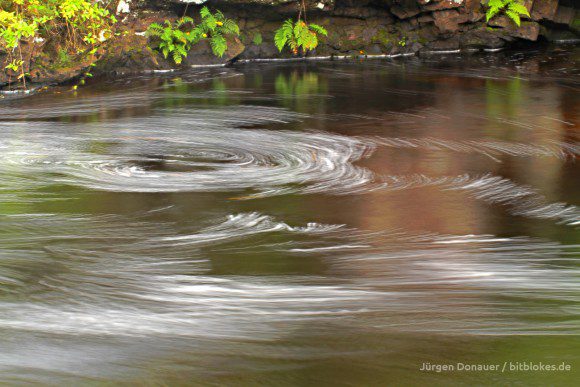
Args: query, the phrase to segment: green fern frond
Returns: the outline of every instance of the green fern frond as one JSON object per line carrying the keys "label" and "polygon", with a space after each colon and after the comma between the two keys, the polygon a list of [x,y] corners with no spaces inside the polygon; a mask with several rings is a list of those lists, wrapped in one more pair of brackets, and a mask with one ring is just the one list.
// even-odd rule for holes
{"label": "green fern frond", "polygon": [[495,6],[490,8],[489,8],[486,13],[486,20],[487,22],[495,16],[500,10],[500,8]]}
{"label": "green fern frond", "polygon": [[510,19],[519,27],[521,24],[521,15],[530,17],[529,11],[522,2],[522,0],[489,0],[486,5],[488,8],[486,12],[486,21],[489,22],[490,20],[501,12],[502,12]]}
{"label": "green fern frond", "polygon": [[214,14],[214,16],[217,20],[222,21],[224,21],[226,19],[224,15],[220,10],[216,10]]}
{"label": "green fern frond", "polygon": [[281,52],[291,36],[292,36],[293,26],[293,20],[288,18],[283,24],[276,32],[274,38],[274,42],[276,46],[279,50]]}
{"label": "green fern frond", "polygon": [[176,64],[181,64],[182,62],[182,57],[179,51],[174,51],[172,55],[172,58]]}
{"label": "green fern frond", "polygon": [[487,6],[489,7],[496,8],[494,7],[501,8],[502,8],[506,2],[506,0],[490,0],[487,2]]}
{"label": "green fern frond", "polygon": [[285,29],[286,30],[288,34],[292,33],[294,24],[293,19],[287,19],[283,24],[283,29]]}
{"label": "green fern frond", "polygon": [[156,23],[152,23],[148,28],[146,32],[147,36],[156,37],[160,36],[163,32],[163,28],[160,24]]}
{"label": "green fern frond", "polygon": [[305,39],[305,43],[304,45],[308,50],[312,50],[316,48],[318,45],[318,38],[316,34],[314,33],[310,33],[308,37]]}
{"label": "green fern frond", "polygon": [[508,9],[505,13],[518,27],[521,25],[521,19],[519,14]]}
{"label": "green fern frond", "polygon": [[326,36],[328,36],[328,34],[327,30],[323,27],[319,25],[313,23],[309,25],[309,28],[313,31],[319,34]]}
{"label": "green fern frond", "polygon": [[226,40],[223,36],[219,34],[215,34],[211,39],[210,41],[210,45],[214,54],[219,57],[223,56],[227,48],[227,44]]}
{"label": "green fern frond", "polygon": [[315,24],[308,24],[302,20],[298,20],[295,24],[292,19],[287,19],[276,32],[274,38],[274,43],[281,52],[286,45],[295,54],[297,54],[300,48],[305,54],[310,50],[314,50],[319,44],[319,35],[327,36],[328,34],[327,30],[322,26]]}
{"label": "green fern frond", "polygon": [[176,21],[176,27],[181,27],[184,25],[189,23],[194,24],[194,19],[188,16],[184,16]]}
{"label": "green fern frond", "polygon": [[218,20],[212,15],[211,15],[203,20],[203,24],[205,24],[209,30],[213,31],[216,29]]}
{"label": "green fern frond", "polygon": [[201,23],[195,25],[194,19],[188,16],[185,16],[173,22],[165,20],[163,24],[153,23],[148,27],[147,34],[151,39],[157,50],[166,58],[171,57],[176,64],[180,64],[187,55],[192,45],[197,43],[203,39],[208,39],[213,53],[218,56],[223,56],[227,49],[227,41],[224,35],[239,35],[240,31],[239,27],[234,20],[227,19],[221,11],[216,10],[213,14],[208,7],[203,7],[200,11]]}
{"label": "green fern frond", "polygon": [[299,20],[294,26],[293,31],[294,36],[298,39],[300,39],[305,29],[303,22]]}
{"label": "green fern frond", "polygon": [[176,46],[176,52],[178,52],[181,56],[186,57],[188,53],[184,45],[178,45],[180,46]]}
{"label": "green fern frond", "polygon": [[228,33],[238,35],[240,34],[240,30],[239,27],[236,22],[230,19],[226,19],[224,22],[223,28],[226,33]]}
{"label": "green fern frond", "polygon": [[205,6],[200,10],[200,14],[202,18],[203,19],[204,19],[212,15],[208,7],[206,6]]}
{"label": "green fern frond", "polygon": [[529,17],[530,15],[528,10],[523,4],[514,2],[515,3],[510,3],[508,7],[508,10],[516,13],[520,15],[524,15]]}

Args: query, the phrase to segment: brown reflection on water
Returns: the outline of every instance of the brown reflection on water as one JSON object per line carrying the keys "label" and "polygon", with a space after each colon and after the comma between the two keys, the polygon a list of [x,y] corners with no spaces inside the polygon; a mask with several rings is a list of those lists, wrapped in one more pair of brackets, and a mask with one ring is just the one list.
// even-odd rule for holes
{"label": "brown reflection on water", "polygon": [[[68,175],[68,182],[31,188],[15,184],[50,173],[61,178],[65,173],[22,168],[33,176],[20,176],[12,169],[0,170],[12,179],[0,181],[0,215],[15,215],[0,233],[9,240],[0,252],[0,284],[11,283],[0,299],[0,309],[17,317],[2,322],[0,382],[128,384],[355,385],[419,384],[569,383],[575,375],[455,373],[427,374],[418,371],[422,363],[541,361],[576,362],[578,284],[577,227],[516,213],[512,206],[485,200],[468,190],[451,190],[439,183],[415,184],[415,177],[438,178],[498,176],[520,187],[531,187],[549,203],[561,202],[579,206],[580,172],[574,158],[532,152],[578,142],[578,93],[572,66],[561,64],[566,55],[558,50],[552,60],[540,53],[377,61],[258,65],[111,80],[79,89],[76,93],[62,89],[0,106],[0,120],[19,126],[17,144],[36,135],[32,122],[68,123],[60,134],[83,140],[80,145],[94,161],[112,155],[136,160],[145,173],[170,172],[173,176],[202,167],[177,164],[181,156],[170,144],[206,150],[207,143],[196,143],[214,113],[239,108],[275,107],[299,115],[266,117],[260,124],[243,124],[228,116],[221,121],[232,137],[220,145],[243,155],[265,152],[261,167],[265,174],[278,167],[299,137],[279,137],[283,144],[266,143],[257,151],[232,133],[259,131],[357,138],[369,147],[368,157],[354,163],[374,173],[376,180],[355,194],[336,195],[323,191],[257,196],[260,175],[245,188],[220,191],[124,192],[122,187],[94,189]],[[192,124],[164,148],[138,147],[142,140],[158,146],[166,134],[188,118]],[[265,223],[256,222],[256,215],[224,232],[220,227],[230,214],[271,214]],[[117,132],[136,122],[152,133],[132,137]],[[309,222],[345,226],[330,232],[309,227]],[[47,198],[28,202],[22,199],[34,192],[47,193]],[[402,188],[380,187],[380,182],[406,181]],[[146,126],[155,119],[167,125],[162,128]],[[105,233],[110,239],[91,236],[91,230]],[[219,157],[213,168],[230,163]],[[249,157],[237,172],[256,161]],[[288,186],[308,185],[296,178]],[[42,134],[52,140],[49,125]],[[23,309],[38,319],[16,313]],[[298,167],[300,154],[291,159]]]}

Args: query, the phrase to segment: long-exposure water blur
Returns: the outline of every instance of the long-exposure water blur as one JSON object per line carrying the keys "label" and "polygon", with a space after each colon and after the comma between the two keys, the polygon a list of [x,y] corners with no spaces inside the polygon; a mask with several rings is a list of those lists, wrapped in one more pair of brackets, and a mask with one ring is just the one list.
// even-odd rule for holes
{"label": "long-exposure water blur", "polygon": [[[68,85],[27,96],[7,95],[0,103],[0,385],[258,385],[281,386],[476,385],[573,385],[580,376],[580,169],[579,48],[562,46],[545,50],[368,60],[256,63],[95,81],[75,91]],[[421,370],[427,364],[499,364],[499,371],[479,370],[447,373]],[[514,363],[570,364],[567,372],[521,372],[508,367]]]}

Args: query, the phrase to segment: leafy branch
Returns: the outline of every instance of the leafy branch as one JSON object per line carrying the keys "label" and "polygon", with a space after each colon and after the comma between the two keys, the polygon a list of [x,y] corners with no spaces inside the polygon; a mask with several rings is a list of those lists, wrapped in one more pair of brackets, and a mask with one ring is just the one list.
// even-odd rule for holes
{"label": "leafy branch", "polygon": [[153,23],[148,27],[147,34],[154,43],[154,48],[161,52],[165,58],[171,57],[176,64],[181,64],[183,60],[194,45],[203,40],[207,39],[214,54],[219,57],[223,56],[228,49],[226,35],[239,35],[240,31],[238,26],[235,21],[226,18],[222,12],[218,10],[212,13],[207,7],[203,7],[200,12],[201,20],[199,24],[195,25],[194,19],[188,16],[185,16],[172,23],[166,19],[163,24]]}
{"label": "leafy branch", "polygon": [[[304,0],[302,0],[300,4],[300,11],[296,22],[292,19],[287,19],[275,33],[274,42],[280,53],[286,46],[290,49],[294,55],[298,55],[299,50],[302,50],[303,55],[306,55],[308,51],[313,50],[319,45],[319,35],[327,36],[328,34],[327,30],[322,26],[312,23],[306,23],[306,8]],[[302,15],[304,12],[304,20],[302,20]]]}
{"label": "leafy branch", "polygon": [[486,22],[490,20],[498,14],[503,13],[509,17],[518,27],[521,25],[521,17],[524,16],[530,17],[529,11],[521,1],[522,0],[489,0],[486,5],[488,8],[486,12]]}

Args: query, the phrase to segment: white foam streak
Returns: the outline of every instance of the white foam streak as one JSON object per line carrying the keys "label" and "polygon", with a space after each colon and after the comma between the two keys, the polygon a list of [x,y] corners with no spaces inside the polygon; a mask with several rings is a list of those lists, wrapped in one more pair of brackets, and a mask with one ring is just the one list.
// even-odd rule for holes
{"label": "white foam streak", "polygon": [[522,157],[553,157],[564,160],[567,159],[574,159],[580,155],[580,148],[577,143],[532,144],[483,139],[458,141],[454,140],[431,138],[390,138],[376,137],[372,139],[379,145],[393,148],[402,149],[441,150],[465,153],[478,153],[486,156],[498,161],[497,156],[504,155]]}
{"label": "white foam streak", "polygon": [[537,219],[550,219],[566,225],[573,226],[580,224],[580,209],[576,206],[563,203],[549,203],[545,197],[530,187],[519,185],[508,179],[493,175],[471,176],[469,174],[454,176],[431,177],[425,175],[417,174],[415,175],[399,175],[387,176],[382,179],[386,185],[383,189],[395,191],[426,187],[437,187],[444,190],[457,191],[464,191],[468,193],[474,198],[490,204],[499,204],[507,207],[510,213],[517,216],[522,216]]}
{"label": "white foam streak", "polygon": [[[181,115],[177,110],[169,117],[130,120],[98,125],[93,128],[85,125],[82,134],[73,127],[38,123],[32,126],[36,134],[28,141],[20,141],[7,134],[0,145],[5,150],[0,156],[3,170],[39,175],[39,172],[54,174],[45,183],[56,182],[83,186],[93,189],[121,192],[206,192],[254,190],[254,197],[292,193],[318,193],[345,194],[364,191],[373,178],[373,173],[363,168],[356,167],[352,164],[369,153],[373,147],[356,139],[324,133],[247,129],[238,129],[243,126],[284,123],[301,117],[282,109],[239,106],[226,110],[196,111]],[[108,144],[111,151],[101,155],[85,151],[87,141]],[[155,134],[150,134],[150,126],[158,128]],[[55,130],[61,133],[57,136],[53,135]]]}

